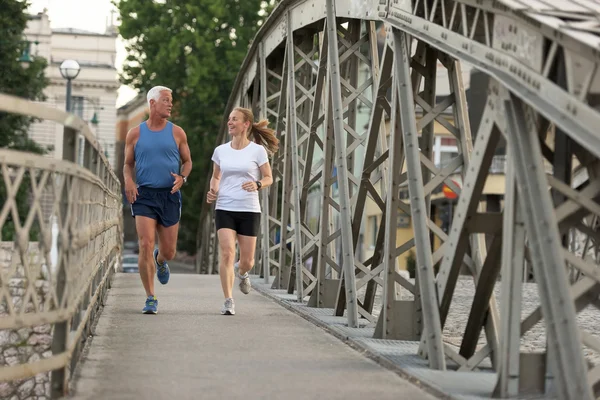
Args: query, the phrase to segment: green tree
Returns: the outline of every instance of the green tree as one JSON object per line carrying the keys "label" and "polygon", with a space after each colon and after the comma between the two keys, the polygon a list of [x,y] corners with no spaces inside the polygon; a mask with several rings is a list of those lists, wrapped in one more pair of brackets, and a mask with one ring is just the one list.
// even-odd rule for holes
{"label": "green tree", "polygon": [[[26,41],[23,33],[27,25],[28,17],[27,9],[29,5],[27,1],[11,0],[0,0],[0,33],[0,84],[0,92],[32,100],[45,100],[43,92],[48,83],[44,73],[47,64],[46,60],[30,53],[31,44]],[[43,154],[49,149],[41,147],[29,138],[27,132],[34,119],[27,116],[0,112],[0,148],[5,148]],[[29,206],[26,200],[31,187],[28,174],[24,178],[16,195],[20,221],[24,222]],[[10,215],[2,226],[1,240],[14,240],[14,222]],[[7,194],[7,189],[2,177],[0,179],[0,204],[4,205]],[[36,232],[30,232],[34,237]]]}
{"label": "green tree", "polygon": [[223,113],[233,84],[251,41],[273,6],[274,2],[268,3],[261,0],[167,0],[163,2],[140,0],[121,0],[116,4],[120,15],[120,34],[128,43],[126,47],[128,53],[121,77],[121,82],[144,92],[156,85],[165,85],[173,90],[174,106],[171,120],[182,127],[187,133],[194,167],[187,184],[182,188],[184,203],[180,232],[179,249],[195,253],[198,218],[204,197],[205,181],[211,167],[210,160]]}

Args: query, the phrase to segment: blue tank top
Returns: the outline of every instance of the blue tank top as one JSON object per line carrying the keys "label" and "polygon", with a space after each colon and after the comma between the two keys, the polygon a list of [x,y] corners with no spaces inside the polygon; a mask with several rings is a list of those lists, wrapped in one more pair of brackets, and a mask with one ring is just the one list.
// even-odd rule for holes
{"label": "blue tank top", "polygon": [[155,188],[171,188],[174,182],[174,178],[171,173],[179,174],[180,165],[180,153],[173,134],[173,125],[170,121],[161,131],[154,131],[150,130],[144,121],[140,126],[140,133],[139,138],[134,148],[136,179],[137,185]]}

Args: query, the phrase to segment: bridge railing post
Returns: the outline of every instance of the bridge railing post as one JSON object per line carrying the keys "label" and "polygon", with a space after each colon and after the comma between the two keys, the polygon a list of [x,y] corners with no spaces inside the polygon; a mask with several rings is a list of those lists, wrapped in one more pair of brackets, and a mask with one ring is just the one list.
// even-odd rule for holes
{"label": "bridge railing post", "polygon": [[[62,160],[69,161],[75,163],[78,157],[78,132],[74,129],[69,127],[65,127],[63,133],[63,137]],[[52,344],[52,350],[53,354],[60,354],[66,352],[68,345],[70,326],[69,320],[55,323]],[[51,387],[51,398],[56,398],[66,395],[68,384],[68,366],[64,365],[59,369],[52,372]],[[59,258],[58,265],[56,288],[56,293],[59,304],[62,304],[67,284],[67,279],[66,272],[68,259],[64,255]],[[69,186],[65,183],[60,194],[60,215],[63,220],[68,215],[69,199]],[[70,242],[70,238],[63,235],[59,235],[58,240],[58,247],[63,249],[67,248]],[[64,228],[66,220],[64,220],[59,225]],[[66,230],[62,233],[69,235],[69,230]]]}

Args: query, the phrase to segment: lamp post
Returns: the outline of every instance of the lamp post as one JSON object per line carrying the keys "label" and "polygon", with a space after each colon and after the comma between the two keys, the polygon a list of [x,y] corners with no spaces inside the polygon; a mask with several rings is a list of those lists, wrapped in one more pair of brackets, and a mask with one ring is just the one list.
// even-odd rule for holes
{"label": "lamp post", "polygon": [[73,60],[64,60],[59,67],[61,75],[67,80],[66,107],[67,112],[71,112],[71,81],[77,77],[80,71],[80,66],[77,61]]}

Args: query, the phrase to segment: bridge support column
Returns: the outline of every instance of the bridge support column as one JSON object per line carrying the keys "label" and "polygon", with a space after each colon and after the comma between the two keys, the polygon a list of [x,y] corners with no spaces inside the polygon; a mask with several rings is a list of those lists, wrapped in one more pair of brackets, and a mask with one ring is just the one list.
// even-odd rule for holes
{"label": "bridge support column", "polygon": [[[434,271],[430,239],[427,227],[428,212],[423,183],[423,174],[421,166],[417,126],[410,72],[410,62],[411,58],[408,43],[408,37],[405,33],[392,29],[393,42],[396,59],[394,77],[396,84],[392,89],[398,91],[398,103],[402,105],[400,109],[401,126],[407,170],[411,209],[413,217],[413,226],[417,257],[417,273],[420,277],[418,281],[422,298],[424,334],[427,339],[428,356],[431,368],[443,370],[446,368],[442,337],[441,326],[434,281]],[[390,139],[392,152],[398,151],[398,147],[395,143],[397,133],[393,133]],[[390,216],[395,215],[396,210],[392,210],[390,201],[387,210]]]}
{"label": "bridge support column", "polygon": [[352,241],[352,223],[351,219],[352,211],[350,201],[349,178],[345,144],[343,140],[344,128],[344,117],[342,100],[338,41],[332,39],[337,38],[337,26],[334,0],[326,0],[327,30],[329,39],[328,50],[328,62],[331,96],[330,110],[328,112],[332,116],[335,141],[335,155],[338,180],[339,194],[342,253],[342,265],[347,315],[347,322],[349,327],[359,327],[355,273],[354,268],[354,247]]}
{"label": "bridge support column", "polygon": [[542,311],[547,322],[548,342],[551,349],[549,361],[555,370],[555,379],[558,397],[566,399],[593,399],[587,376],[587,367],[580,346],[579,340],[571,340],[580,336],[576,318],[576,312],[567,282],[564,253],[546,181],[540,147],[531,110],[515,95],[503,97],[508,126],[512,132],[509,142],[509,146],[518,172],[516,176],[519,194],[523,196],[522,205],[526,211],[524,214],[533,261],[533,268],[538,284]]}

